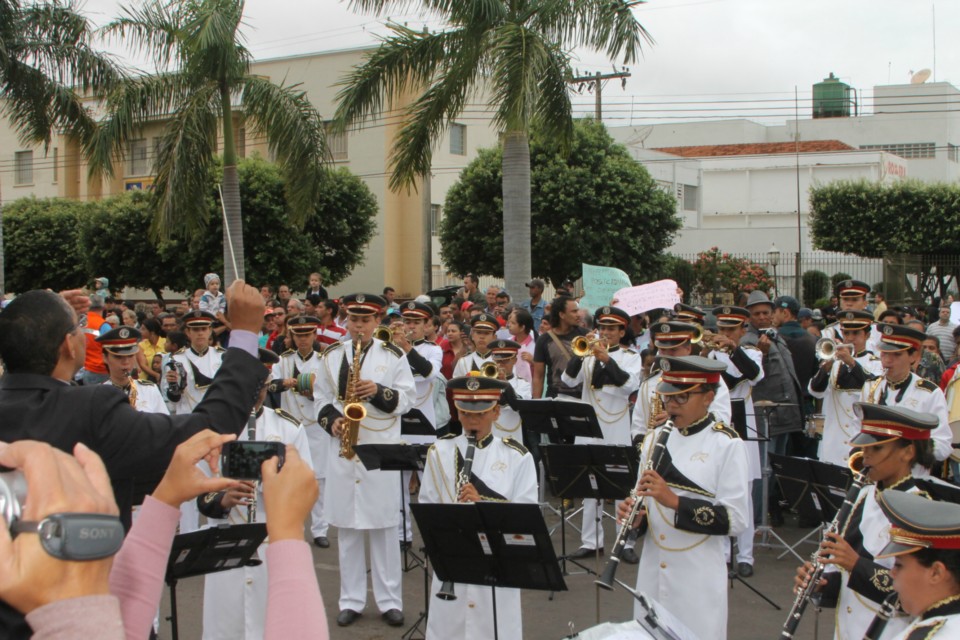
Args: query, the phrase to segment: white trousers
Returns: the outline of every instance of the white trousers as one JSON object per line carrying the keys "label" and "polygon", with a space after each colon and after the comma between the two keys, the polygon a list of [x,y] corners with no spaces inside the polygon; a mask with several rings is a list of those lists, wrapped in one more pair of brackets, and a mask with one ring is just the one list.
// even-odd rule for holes
{"label": "white trousers", "polygon": [[195,499],[181,503],[180,512],[179,534],[194,532],[199,529],[199,520],[200,514]]}
{"label": "white trousers", "polygon": [[314,538],[328,535],[328,531],[329,523],[323,518],[324,490],[325,478],[317,478],[319,493],[317,500],[311,510],[311,533]]}
{"label": "white trousers", "polygon": [[339,610],[350,609],[361,613],[366,604],[367,587],[366,574],[367,568],[364,541],[365,535],[369,541],[373,592],[378,609],[382,613],[392,609],[402,610],[402,576],[400,550],[394,525],[386,528],[362,530],[349,528],[338,528],[339,559],[341,582]]}
{"label": "white trousers", "polygon": [[401,541],[413,542],[413,531],[412,529],[413,519],[412,513],[409,507],[410,501],[409,484],[413,472],[409,470],[401,471],[402,475],[401,484],[401,513],[400,521],[397,526],[398,538]]}
{"label": "white trousers", "polygon": [[603,501],[591,498],[585,498],[583,501],[581,534],[581,547],[591,549],[604,548],[604,534],[602,518],[603,512]]}

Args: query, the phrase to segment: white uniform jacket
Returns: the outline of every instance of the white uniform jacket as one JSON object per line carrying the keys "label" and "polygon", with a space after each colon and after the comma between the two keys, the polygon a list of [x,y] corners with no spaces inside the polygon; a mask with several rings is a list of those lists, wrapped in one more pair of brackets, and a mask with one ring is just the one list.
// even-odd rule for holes
{"label": "white uniform jacket", "polygon": [[[409,409],[419,411],[428,422],[428,426],[435,430],[437,427],[434,400],[434,388],[437,383],[437,378],[442,376],[441,372],[442,360],[442,349],[436,344],[419,339],[414,345],[410,352],[405,355],[415,382],[416,392]],[[414,444],[429,444],[436,440],[436,435],[403,435],[404,441]]]}
{"label": "white uniform jacket", "polygon": [[819,369],[808,384],[808,389],[812,396],[823,400],[824,429],[818,451],[818,457],[821,461],[846,466],[850,451],[849,441],[860,432],[860,423],[854,412],[853,404],[861,400],[861,391],[865,379],[881,375],[883,370],[880,359],[868,350],[855,356],[856,366],[863,370],[860,375],[850,375],[850,370],[840,361],[836,359],[828,375]]}
{"label": "white uniform jacket", "polygon": [[[358,529],[377,529],[396,526],[400,519],[400,471],[367,471],[357,454],[350,461],[339,456],[339,442],[335,440],[329,448],[326,481],[324,487],[325,519],[334,526]],[[377,382],[378,392],[362,402],[367,414],[359,429],[358,444],[376,443],[397,444],[402,443],[400,416],[409,409],[415,396],[415,384],[406,358],[400,348],[373,338],[361,356],[360,379]],[[319,426],[329,431],[337,417],[342,416],[345,395],[354,358],[354,341],[328,346],[321,361],[321,371],[318,377]]]}
{"label": "white uniform jacket", "polygon": [[[203,640],[261,640],[263,636],[267,601],[268,569],[266,563],[266,548],[269,541],[265,541],[258,551],[259,558],[265,561],[261,565],[244,567],[207,575],[204,579]],[[307,464],[311,466],[311,455],[306,434],[294,417],[284,411],[265,408],[258,417],[255,439],[282,442],[288,447],[294,448]],[[221,524],[239,524],[247,522],[247,506],[238,506],[231,509],[224,519],[208,518],[211,527]],[[266,522],[266,513],[263,507],[262,494],[258,485],[257,495],[256,522]],[[208,494],[198,500],[219,500],[219,494]],[[238,439],[242,441],[249,439],[248,429],[244,429]]]}
{"label": "white uniform jacket", "polygon": [[[158,413],[169,415],[169,410],[161,394],[160,389],[156,384],[150,381],[143,381],[130,379],[130,389],[124,390],[129,399],[132,389],[135,389],[135,407],[138,411],[152,413]],[[109,380],[103,384],[109,385],[113,383]]]}
{"label": "white uniform jacket", "polygon": [[638,354],[632,350],[615,346],[609,349],[610,362],[604,366],[592,354],[582,358],[572,358],[561,376],[562,382],[571,387],[582,386],[581,400],[594,407],[603,435],[603,439],[577,437],[576,444],[589,443],[619,445],[631,445],[630,430],[629,398],[639,387],[643,361]]}
{"label": "white uniform jacket", "polygon": [[749,345],[741,345],[731,353],[714,350],[709,353],[708,357],[726,365],[727,369],[722,376],[729,389],[730,399],[743,399],[746,418],[747,438],[744,442],[747,454],[748,468],[748,477],[752,480],[761,479],[760,452],[757,439],[760,435],[757,431],[756,417],[752,397],[753,387],[763,379],[762,352],[756,347]]}
{"label": "white uniform jacket", "polygon": [[491,351],[483,355],[475,351],[467,354],[458,360],[454,369],[453,377],[460,377],[468,375],[472,371],[479,371],[483,363],[493,360]]}
{"label": "white uniform jacket", "polygon": [[[650,415],[650,404],[660,380],[661,373],[658,369],[649,376],[640,386],[633,413],[630,429],[631,439],[647,434]],[[716,389],[714,401],[710,405],[709,410],[717,420],[729,425],[732,417],[729,389],[722,378]]]}
{"label": "white uniform jacket", "polygon": [[[522,443],[523,437],[521,427],[522,423],[520,413],[508,404],[501,404],[501,412],[499,417],[493,424],[492,432],[495,437],[502,438],[513,438]],[[520,400],[531,400],[531,386],[529,382],[513,374],[507,381],[513,391],[514,398]]]}
{"label": "white uniform jacket", "polygon": [[176,403],[175,414],[189,414],[202,399],[221,365],[225,349],[218,347],[209,347],[201,354],[189,347],[185,347],[172,356],[173,362],[179,365],[178,371],[185,373],[186,384],[181,393],[177,386],[164,382],[165,396]]}
{"label": "white uniform jacket", "polygon": [[951,640],[960,637],[960,602],[953,601],[932,608],[916,619],[904,630],[893,638],[893,640]]}
{"label": "white uniform jacket", "polygon": [[[882,405],[903,407],[918,412],[933,414],[938,418],[939,424],[931,433],[936,461],[944,461],[951,455],[953,434],[949,424],[946,402],[943,393],[936,384],[912,374],[895,388],[884,378],[880,381],[878,387],[876,381],[865,381],[861,393],[861,402],[872,401]],[[914,468],[914,475],[925,475],[920,469]]]}
{"label": "white uniform jacket", "polygon": [[[537,478],[532,457],[518,440],[496,438],[491,434],[477,443],[474,455],[471,478],[480,495],[486,499],[523,503],[537,503]],[[492,600],[490,587],[477,585],[455,584],[457,600],[445,601],[435,597],[441,583],[434,574],[430,597],[430,609],[426,634],[427,640],[488,640],[494,638]],[[456,481],[467,446],[466,436],[442,437],[429,450],[419,497],[421,503],[454,504],[457,500]],[[497,588],[496,595],[499,639],[504,640],[518,640],[522,638],[521,600],[519,589]]]}
{"label": "white uniform jacket", "polygon": [[321,353],[312,351],[304,358],[297,350],[289,350],[280,356],[280,361],[272,369],[272,379],[277,380],[295,378],[303,374],[315,373],[314,385],[310,392],[299,392],[294,388],[280,391],[281,408],[298,420],[305,430],[309,442],[314,471],[317,478],[326,478],[327,458],[332,439],[328,432],[318,427],[318,413],[320,408],[317,400],[321,367]]}
{"label": "white uniform jacket", "polygon": [[[699,637],[720,640],[726,639],[728,583],[725,555],[729,536],[738,536],[747,527],[747,519],[752,517],[749,505],[750,487],[744,443],[731,428],[717,422],[709,415],[683,432],[676,428],[670,433],[659,471],[680,500],[679,509],[674,511],[648,498],[645,532],[636,588],[655,599]],[[662,427],[647,435],[642,446],[641,469],[646,465]],[[640,617],[639,605],[635,604],[634,617]]]}

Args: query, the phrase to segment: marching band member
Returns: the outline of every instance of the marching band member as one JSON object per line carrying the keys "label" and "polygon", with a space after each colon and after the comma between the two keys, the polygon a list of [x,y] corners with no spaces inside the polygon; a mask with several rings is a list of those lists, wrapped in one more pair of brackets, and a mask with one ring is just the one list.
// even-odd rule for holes
{"label": "marching band member", "polygon": [[[880,337],[879,354],[885,374],[876,380],[865,380],[861,392],[861,401],[889,406],[899,406],[923,413],[929,413],[937,416],[938,424],[932,434],[934,457],[938,462],[948,459],[952,451],[952,431],[949,426],[946,403],[943,393],[936,384],[919,377],[912,372],[912,367],[919,361],[921,346],[925,334],[913,328],[899,325],[884,324],[878,326]],[[918,475],[929,475],[929,470],[915,468],[914,473]],[[858,370],[852,370],[851,375],[859,375]]]}
{"label": "marching band member", "polygon": [[[642,365],[639,355],[631,349],[620,347],[631,318],[626,312],[616,307],[606,306],[596,311],[595,322],[601,336],[592,346],[588,355],[571,359],[562,375],[562,382],[571,387],[582,387],[581,400],[594,407],[603,435],[601,439],[578,437],[574,444],[591,444],[630,445],[630,427],[629,404],[630,396],[639,386],[639,376]],[[568,557],[575,558],[589,557],[604,549],[604,537],[602,523],[602,502],[594,498],[583,498],[581,546]]]}
{"label": "marching band member", "polygon": [[[268,565],[264,562],[255,566],[246,566],[206,575],[204,579],[203,620],[203,640],[259,640],[264,637],[267,603]],[[209,519],[211,526],[267,521],[260,484],[243,480],[241,487],[199,496],[196,500],[199,510]],[[252,434],[249,423],[237,440],[277,441],[294,448],[309,467],[312,459],[306,434],[300,423],[290,414],[281,409],[265,408],[263,404],[269,390],[269,385],[264,385],[254,406],[255,424]],[[260,348],[259,353],[260,359],[269,371],[280,359],[273,351]],[[256,551],[260,559],[266,559],[268,540]],[[255,512],[251,521],[250,510]]]}
{"label": "marching band member", "polygon": [[[184,317],[184,330],[191,347],[181,349],[171,357],[171,368],[165,373],[166,397],[175,403],[175,414],[186,414],[192,412],[203,397],[220,367],[223,359],[224,349],[216,346],[211,346],[212,326],[216,319],[214,315],[206,311],[195,310]],[[180,533],[187,533],[197,530],[199,526],[199,513],[193,500],[181,505]]]}
{"label": "marching band member", "polygon": [[[495,437],[491,429],[501,410],[499,404],[502,394],[508,386],[505,381],[474,375],[452,379],[449,384],[464,432],[458,436],[449,435],[439,439],[429,450],[419,499],[421,503],[451,504],[460,502],[497,501],[502,502],[537,503],[537,480],[532,456],[516,439]],[[442,600],[435,597],[441,585],[434,575],[431,590],[426,636],[428,640],[485,639],[494,638],[492,593],[488,586],[455,584],[456,600]],[[521,602],[519,589],[496,588],[497,636],[503,640],[519,640],[522,636]],[[468,435],[475,441],[469,478],[460,478],[468,451]]]}
{"label": "marching band member", "polygon": [[[838,323],[844,345],[837,342],[835,357],[822,362],[817,372],[807,385],[812,396],[823,400],[824,428],[818,451],[818,457],[821,461],[846,466],[850,449],[848,443],[858,433],[859,421],[854,413],[854,404],[859,401],[864,381],[881,375],[883,371],[880,358],[866,348],[866,344],[873,320],[872,313],[865,311],[846,311],[838,313]],[[853,352],[848,348],[844,344],[853,344]]]}
{"label": "marching band member", "polygon": [[[401,305],[400,312],[402,323],[397,323],[393,333],[393,341],[405,354],[415,383],[416,393],[411,403],[410,412],[402,419],[409,420],[426,421],[426,426],[435,432],[430,435],[403,435],[403,440],[411,444],[432,444],[436,439],[436,414],[434,402],[435,389],[442,365],[442,348],[425,339],[425,328],[428,323],[432,323],[433,311],[429,305],[421,302],[411,301]],[[415,493],[419,482],[412,471],[406,470],[402,472],[403,502],[402,508],[408,513],[411,492]],[[401,518],[398,532],[401,543],[406,547],[413,539],[412,518],[408,515]]]}
{"label": "marching band member", "polygon": [[[746,418],[746,431],[748,440],[744,441],[748,466],[748,475],[752,488],[762,477],[756,420],[752,396],[753,387],[763,379],[762,352],[755,346],[741,343],[751,314],[746,308],[725,306],[714,309],[714,314],[717,318],[717,335],[713,339],[713,348],[707,356],[726,365],[726,370],[720,375],[730,390],[731,399],[743,399]],[[738,536],[737,571],[741,577],[753,576],[753,561],[754,523],[752,518],[748,518],[746,529]],[[751,508],[750,513],[754,513],[751,490]]]}
{"label": "marching band member", "polygon": [[[862,281],[850,279],[840,282],[835,286],[834,295],[838,300],[839,307],[838,318],[844,311],[866,311],[868,305],[867,296],[870,291],[870,286]],[[821,337],[835,340],[838,344],[842,343],[842,324],[838,321],[826,326],[821,332]],[[879,351],[881,337],[878,330],[879,325],[872,327],[867,331],[866,349],[874,353]]]}
{"label": "marching band member", "polygon": [[493,422],[493,434],[499,438],[512,438],[518,441],[525,440],[527,435],[521,428],[522,424],[519,412],[511,406],[515,400],[529,400],[531,396],[531,388],[530,383],[515,374],[515,367],[521,345],[513,340],[496,340],[491,345],[491,356],[498,368],[498,379],[507,383],[510,388],[505,390],[500,408],[500,416]]}
{"label": "marching band member", "polygon": [[[862,463],[872,484],[864,486],[857,497],[849,521],[841,524],[841,533],[828,533],[821,547],[821,560],[828,564],[818,589],[824,594],[820,606],[836,607],[836,621],[835,639],[840,640],[861,640],[886,596],[893,590],[890,573],[893,561],[880,559],[878,555],[889,541],[888,524],[878,505],[878,496],[898,492],[922,493],[911,474],[913,465],[927,466],[932,462],[931,432],[937,425],[937,417],[901,408],[862,403],[856,403],[855,409],[861,423],[860,431],[849,443],[863,452]],[[798,569],[795,586],[803,587],[813,566],[809,562]],[[902,619],[890,619],[885,637],[889,637],[907,625]]]}
{"label": "marching band member", "polygon": [[491,359],[490,344],[496,337],[496,332],[500,327],[495,316],[485,313],[479,313],[470,320],[471,329],[470,338],[474,345],[475,350],[459,359],[454,369],[453,377],[462,377],[469,374],[469,372],[481,370],[483,363]]}
{"label": "marching band member", "polygon": [[111,330],[96,338],[97,342],[101,344],[103,351],[103,360],[108,370],[109,380],[103,384],[111,384],[121,389],[128,397],[132,406],[140,411],[169,415],[168,409],[157,385],[152,382],[135,379],[131,374],[136,368],[136,355],[140,350],[141,333],[136,329],[125,325]]}
{"label": "marching band member", "polygon": [[387,303],[382,297],[370,294],[353,294],[343,298],[341,304],[348,316],[347,324],[350,340],[332,345],[325,351],[318,380],[319,425],[342,442],[329,448],[327,478],[324,489],[325,520],[337,527],[341,584],[337,625],[348,626],[358,618],[366,603],[366,561],[364,533],[369,540],[374,597],[383,619],[392,626],[403,625],[400,550],[395,534],[400,518],[400,506],[397,488],[401,478],[396,471],[367,471],[357,455],[347,458],[340,456],[346,429],[351,425],[343,417],[344,406],[353,396],[367,413],[359,420],[357,443],[400,444],[400,416],[408,410],[415,396],[415,385],[408,362],[402,350],[393,344],[374,339],[373,334]]}
{"label": "marching band member", "polygon": [[894,640],[946,640],[960,637],[960,506],[951,503],[930,501],[915,495],[898,492],[891,492],[879,495],[880,506],[890,523],[890,543],[880,553],[879,558],[893,557],[892,583],[899,596],[901,608],[915,618]]}
{"label": "marching band member", "polygon": [[316,351],[316,333],[321,321],[313,316],[295,316],[288,320],[287,325],[294,347],[281,355],[278,364],[272,368],[273,381],[270,390],[280,392],[281,408],[296,419],[304,427],[310,448],[312,467],[318,482],[319,496],[311,512],[311,535],[315,546],[322,548],[329,548],[328,524],[324,518],[323,490],[325,482],[328,457],[332,439],[327,431],[319,428],[317,419],[318,409],[316,399],[321,367],[321,354]]}
{"label": "marching band member", "polygon": [[[636,487],[637,499],[646,500],[645,509],[632,525],[646,524],[636,589],[654,598],[699,637],[724,640],[727,628],[727,570],[724,558],[729,536],[737,536],[744,530],[750,517],[748,469],[744,444],[735,431],[709,412],[726,365],[706,358],[688,357],[662,357],[660,380],[656,391],[663,396],[674,429],[668,433],[665,452],[658,469],[644,468]],[[649,432],[642,444],[641,463],[650,461],[660,428]],[[618,508],[619,518],[623,520],[629,513],[635,498],[628,497]],[[634,603],[634,617],[642,616],[639,603]]]}

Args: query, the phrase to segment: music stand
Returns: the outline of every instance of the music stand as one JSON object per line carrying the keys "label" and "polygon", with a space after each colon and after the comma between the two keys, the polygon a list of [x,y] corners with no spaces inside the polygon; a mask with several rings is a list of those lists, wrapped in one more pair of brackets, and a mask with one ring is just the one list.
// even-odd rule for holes
{"label": "music stand", "polygon": [[812,463],[820,465],[819,461],[813,461],[809,459],[770,454],[770,462],[784,498],[787,500],[790,510],[795,510],[802,518],[815,520],[822,523],[792,545],[784,543],[787,549],[778,556],[778,560],[790,552],[802,562],[805,559],[796,552],[796,547],[821,531],[823,522],[828,521],[825,510],[830,508],[832,501],[823,500],[813,487],[817,481]]}
{"label": "music stand", "polygon": [[553,591],[566,591],[567,587],[563,579],[543,516],[537,504],[478,502],[465,504],[412,504],[411,508],[425,545],[427,555],[439,580],[457,583],[489,586],[492,592],[494,637],[498,639],[496,596],[496,587]]}
{"label": "music stand", "polygon": [[436,437],[436,431],[433,425],[419,409],[412,409],[401,415],[401,435],[430,436]]}
{"label": "music stand", "polygon": [[[763,431],[759,431],[760,421],[757,421],[757,441],[761,448],[761,465],[762,471],[761,490],[761,525],[755,529],[760,533],[760,539],[754,546],[771,547],[782,546],[789,549],[790,545],[774,531],[769,522],[769,510],[770,482],[773,472],[770,461],[769,445],[770,441],[769,430],[770,415],[778,410],[779,406],[797,406],[789,403],[780,403],[764,400],[754,401],[755,417],[757,417],[756,409],[760,409],[763,413]],[[776,545],[768,541],[771,536],[781,544]]]}
{"label": "music stand", "polygon": [[[403,563],[403,572],[407,572],[418,566],[424,567],[424,560],[411,550],[411,541],[406,540],[406,528],[407,514],[403,488],[403,471],[420,471],[424,470],[426,453],[430,445],[401,443],[397,444],[376,443],[372,444],[356,445],[354,449],[367,470],[394,471],[400,471],[400,487],[402,520],[404,535],[402,545],[404,554]],[[413,563],[409,563],[409,556],[413,556]]]}
{"label": "music stand", "polygon": [[181,579],[234,569],[251,564],[251,559],[267,536],[266,523],[253,523],[232,525],[224,524],[174,536],[165,576],[165,582],[169,586],[171,605],[171,633],[173,640],[178,640],[178,627],[176,593],[177,582]]}

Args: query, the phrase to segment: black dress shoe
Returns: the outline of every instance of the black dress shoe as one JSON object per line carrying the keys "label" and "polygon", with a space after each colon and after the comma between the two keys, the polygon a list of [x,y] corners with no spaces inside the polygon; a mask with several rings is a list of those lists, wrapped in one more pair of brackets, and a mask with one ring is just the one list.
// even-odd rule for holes
{"label": "black dress shoe", "polygon": [[354,623],[361,614],[355,610],[345,609],[340,612],[337,618],[337,625],[343,627],[348,626]]}
{"label": "black dress shoe", "polygon": [[753,566],[748,563],[742,562],[738,564],[738,573],[742,578],[748,578],[754,575]]}
{"label": "black dress shoe", "polygon": [[[591,557],[597,555],[597,549],[591,549],[584,547],[582,547],[566,556],[571,559],[578,559]],[[599,555],[603,556],[603,549],[599,549]]]}
{"label": "black dress shoe", "polygon": [[633,548],[624,548],[621,554],[620,558],[624,563],[635,565],[639,563],[639,558]]}
{"label": "black dress shoe", "polygon": [[398,609],[390,609],[382,614],[382,618],[389,626],[401,626],[404,622],[403,612]]}
{"label": "black dress shoe", "polygon": [[314,545],[320,548],[328,548],[330,545],[328,538],[325,536],[318,536],[313,539]]}

